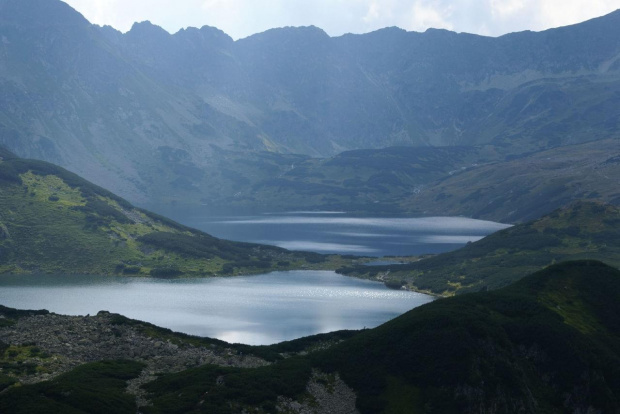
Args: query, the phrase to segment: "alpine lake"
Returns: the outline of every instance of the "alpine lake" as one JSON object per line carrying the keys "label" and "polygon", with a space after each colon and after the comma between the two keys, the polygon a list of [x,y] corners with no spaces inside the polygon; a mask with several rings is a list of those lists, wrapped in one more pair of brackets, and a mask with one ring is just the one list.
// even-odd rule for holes
{"label": "alpine lake", "polygon": [[[431,296],[409,291],[389,289],[381,283],[342,276],[330,271],[299,270],[251,276],[166,279],[80,275],[0,275],[0,305],[23,309],[45,309],[59,314],[78,315],[95,314],[102,309],[188,334],[211,337],[231,342],[255,345],[275,343],[310,335],[344,329],[358,329],[375,327],[409,310],[434,300]],[[288,249],[375,257],[413,255],[449,251],[508,226],[503,224],[457,217],[401,218],[354,217],[341,212],[290,212],[290,213],[219,216],[194,213],[171,218],[219,237],[232,240],[277,245]]]}

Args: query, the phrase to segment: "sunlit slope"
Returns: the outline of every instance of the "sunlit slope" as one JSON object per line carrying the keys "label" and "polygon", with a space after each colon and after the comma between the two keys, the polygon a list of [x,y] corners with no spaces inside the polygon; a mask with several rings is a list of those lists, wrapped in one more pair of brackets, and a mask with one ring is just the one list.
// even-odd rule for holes
{"label": "sunlit slope", "polygon": [[385,280],[402,283],[419,290],[424,290],[443,295],[503,287],[531,273],[556,262],[579,259],[597,259],[614,266],[620,266],[620,209],[614,206],[592,202],[578,202],[535,220],[509,228],[490,235],[476,242],[470,243],[460,249],[405,265],[348,268],[340,269],[340,273],[369,277],[381,276]]}
{"label": "sunlit slope", "polygon": [[275,247],[225,241],[183,226],[167,219],[137,208],[121,198],[61,168],[45,162],[20,159],[3,150],[0,166],[0,272],[55,272],[148,275],[166,277],[183,274],[200,276],[216,274],[248,273],[279,268],[283,269],[306,263],[306,258],[321,261],[320,255],[296,254]]}

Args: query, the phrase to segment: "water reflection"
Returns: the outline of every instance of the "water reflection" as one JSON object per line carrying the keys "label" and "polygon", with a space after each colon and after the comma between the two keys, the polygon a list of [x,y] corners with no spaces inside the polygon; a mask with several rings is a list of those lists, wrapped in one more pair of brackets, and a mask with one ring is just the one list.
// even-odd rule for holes
{"label": "water reflection", "polygon": [[252,344],[268,344],[333,330],[374,327],[412,308],[431,301],[431,297],[411,292],[389,290],[379,283],[344,277],[328,271],[294,271],[273,273],[249,277],[163,280],[125,277],[4,275],[0,277],[0,304],[21,309],[47,309],[56,313],[76,315],[94,314],[101,310],[106,310],[189,334],[213,337],[228,341]]}
{"label": "water reflection", "polygon": [[198,214],[179,217],[184,223],[225,239],[276,245],[287,249],[320,252],[370,256],[403,255],[414,255],[446,252],[460,247],[466,243],[476,241],[489,234],[511,226],[505,224],[459,217],[387,218],[367,217],[352,217],[342,212],[294,212],[245,216],[211,217]]}

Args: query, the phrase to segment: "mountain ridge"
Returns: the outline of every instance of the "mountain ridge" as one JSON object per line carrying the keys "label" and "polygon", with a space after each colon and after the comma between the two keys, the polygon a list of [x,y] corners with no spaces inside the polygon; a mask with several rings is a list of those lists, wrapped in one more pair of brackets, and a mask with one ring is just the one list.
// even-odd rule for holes
{"label": "mountain ridge", "polygon": [[[234,41],[216,28],[189,29],[170,34],[149,23],[137,24],[125,35],[108,27],[91,26],[80,14],[54,0],[44,2],[4,0],[0,31],[0,91],[6,98],[0,107],[0,142],[23,157],[44,159],[59,164],[138,203],[165,201],[166,194],[198,204],[217,188],[224,187],[228,177],[215,166],[219,150],[238,151],[238,157],[251,156],[258,151],[326,157],[348,150],[405,145],[493,145],[504,157],[562,145],[617,136],[619,128],[615,113],[620,72],[617,12],[585,23],[538,33],[524,33],[492,38],[438,31],[419,33],[390,29],[363,35],[348,35],[332,38],[317,28],[284,28]],[[185,155],[170,165],[164,160],[170,151]],[[43,10],[39,15],[29,15],[31,8]]]}

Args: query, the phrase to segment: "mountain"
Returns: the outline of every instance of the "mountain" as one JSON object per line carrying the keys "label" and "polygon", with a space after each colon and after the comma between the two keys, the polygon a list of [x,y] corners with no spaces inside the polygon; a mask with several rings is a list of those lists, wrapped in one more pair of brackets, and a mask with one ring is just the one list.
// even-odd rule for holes
{"label": "mountain", "polygon": [[258,207],[272,211],[298,209],[324,209],[388,213],[405,211],[404,200],[437,180],[455,172],[474,167],[482,163],[494,162],[498,155],[491,150],[471,147],[390,147],[383,149],[346,151],[329,158],[317,158],[291,154],[278,154],[263,152],[251,154],[241,154],[231,151],[222,153],[223,157],[216,162],[222,172],[226,170],[228,187],[221,186],[211,198],[202,200],[204,206]]}
{"label": "mountain", "polygon": [[[188,28],[172,35],[148,22],[136,23],[128,33],[93,25],[60,0],[0,0],[0,142],[19,155],[54,162],[137,203],[202,203],[229,197],[230,183],[237,181],[236,171],[224,168],[232,160],[252,159],[262,152],[327,158],[346,150],[381,148],[392,146],[488,146],[503,156],[618,136],[617,106],[620,93],[620,11],[576,25],[536,33],[524,32],[494,38],[436,30],[418,33],[389,28],[363,35],[348,35],[332,38],[316,27],[274,29],[236,41],[214,27]],[[281,168],[268,178],[277,180]]]}
{"label": "mountain", "polygon": [[344,381],[358,392],[360,412],[450,412],[469,413],[478,412],[499,413],[536,412],[617,412],[620,408],[619,383],[620,355],[619,316],[620,271],[596,262],[585,261],[565,263],[550,267],[499,291],[475,294],[440,300],[414,310],[375,329],[361,334],[328,351],[320,358],[322,366],[338,371]]}
{"label": "mountain", "polygon": [[149,275],[159,277],[173,277],[181,274],[200,276],[263,272],[270,269],[285,269],[310,264],[319,265],[327,259],[319,254],[290,252],[280,248],[255,244],[229,242],[181,225],[165,218],[135,207],[125,200],[61,168],[43,161],[21,159],[0,148],[0,273],[42,272],[104,274]]}
{"label": "mountain", "polygon": [[620,266],[620,250],[615,242],[620,236],[620,207],[594,202],[576,202],[533,221],[518,225],[492,234],[476,242],[472,242],[457,250],[403,265],[377,266],[358,266],[339,269],[340,273],[383,280],[390,285],[407,285],[418,290],[428,291],[440,295],[450,295],[504,287],[529,274],[557,262],[588,259],[599,260],[616,267]]}
{"label": "mountain", "polygon": [[528,221],[539,217],[576,200],[597,200],[616,205],[620,204],[620,194],[617,183],[620,178],[620,140],[614,139],[561,147],[509,159],[472,166],[445,176],[435,182],[429,182],[415,194],[407,195],[400,203],[402,209],[412,214],[464,215],[470,217],[511,223]]}
{"label": "mountain", "polygon": [[[130,335],[136,344],[146,340],[145,333],[160,344],[151,350],[155,357],[143,359],[131,356],[119,361],[100,361],[95,359],[51,380],[9,388],[0,394],[0,407],[4,413],[39,412],[104,412],[112,404],[117,404],[119,412],[136,412],[135,401],[140,401],[139,411],[146,413],[252,412],[329,413],[430,413],[576,413],[595,412],[614,413],[620,411],[620,271],[595,261],[577,261],[554,265],[501,290],[438,300],[410,311],[381,326],[355,333],[323,335],[265,347],[245,347],[242,353],[221,343],[206,344],[200,339],[179,335],[105,312],[93,317],[73,317],[0,309],[7,322],[0,332],[3,338],[37,338],[34,328],[47,323],[61,335],[69,335],[77,341],[73,350],[59,345],[54,354],[44,354],[56,337],[25,345],[4,344],[5,349],[12,352],[5,363],[7,384],[25,362],[34,371],[50,366],[53,357],[61,365],[64,355],[81,355],[97,335],[108,338],[111,347],[121,346]],[[188,360],[192,368],[174,372],[185,356],[207,352],[211,346],[213,364],[197,366]],[[255,355],[273,356],[269,365],[261,364]],[[254,360],[254,369],[242,366]],[[125,355],[131,355],[131,349],[122,348]]]}

